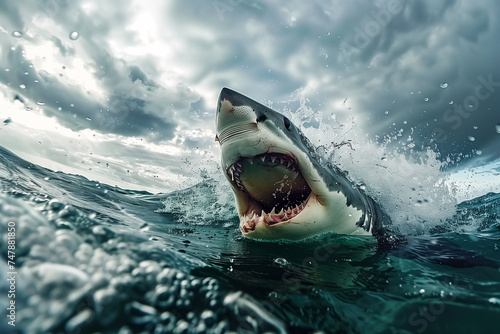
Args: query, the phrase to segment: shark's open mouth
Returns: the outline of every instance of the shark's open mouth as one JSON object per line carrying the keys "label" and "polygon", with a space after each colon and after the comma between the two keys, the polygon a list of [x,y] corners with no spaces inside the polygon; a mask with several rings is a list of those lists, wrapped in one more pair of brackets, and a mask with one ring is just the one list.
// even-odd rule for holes
{"label": "shark's open mouth", "polygon": [[254,231],[259,221],[269,226],[288,222],[294,217],[300,214],[305,207],[312,193],[311,189],[301,173],[295,157],[291,154],[266,153],[250,157],[241,158],[227,169],[228,178],[238,190],[237,196],[245,197],[240,199],[246,201],[246,206],[240,214],[242,232],[246,233]]}
{"label": "shark's open mouth", "polygon": [[246,237],[262,240],[298,240],[323,233],[332,232],[348,235],[380,234],[384,232],[382,222],[390,220],[373,199],[352,183],[345,172],[336,166],[328,164],[324,166],[318,158],[314,146],[300,130],[286,116],[228,88],[223,88],[219,96],[216,117],[217,130],[215,140],[219,142],[221,150],[221,165],[235,195],[237,209],[240,220],[239,228]]}

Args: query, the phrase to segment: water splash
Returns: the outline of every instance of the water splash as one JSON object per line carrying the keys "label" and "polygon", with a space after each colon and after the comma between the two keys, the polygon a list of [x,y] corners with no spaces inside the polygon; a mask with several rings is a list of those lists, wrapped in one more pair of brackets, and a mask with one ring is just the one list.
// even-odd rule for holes
{"label": "water splash", "polygon": [[222,221],[227,226],[239,223],[234,202],[233,193],[228,183],[220,169],[217,162],[213,160],[209,161],[200,157],[195,164],[204,167],[198,171],[201,182],[190,187],[173,193],[163,200],[164,207],[156,212],[172,213],[176,216],[178,220],[191,225],[199,225],[216,224]]}
{"label": "water splash", "polygon": [[[442,223],[454,214],[457,201],[452,192],[452,185],[447,183],[450,174],[441,170],[447,165],[440,161],[438,153],[430,149],[422,149],[415,144],[410,136],[406,142],[401,141],[402,133],[387,137],[380,143],[367,139],[366,135],[353,118],[350,124],[338,125],[325,118],[319,118],[319,128],[304,128],[301,120],[316,114],[308,105],[308,101],[305,97],[299,98],[300,106],[295,112],[290,112],[286,115],[297,125],[318,149],[321,161],[325,163],[329,162],[348,172],[348,176],[354,184],[362,184],[366,186],[366,192],[373,197],[387,212],[391,218],[395,227],[405,234],[417,234],[429,232],[433,227]],[[400,150],[394,150],[395,145],[400,146]],[[330,134],[326,140],[324,134]]]}

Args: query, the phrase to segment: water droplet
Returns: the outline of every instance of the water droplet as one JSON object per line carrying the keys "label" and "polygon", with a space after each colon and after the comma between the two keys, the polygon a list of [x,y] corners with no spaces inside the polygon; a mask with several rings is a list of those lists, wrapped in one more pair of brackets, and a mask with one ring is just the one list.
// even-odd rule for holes
{"label": "water droplet", "polygon": [[468,136],[468,138],[471,142],[475,141],[475,137],[471,136]]}
{"label": "water droplet", "polygon": [[448,83],[446,82],[444,82],[440,84],[440,87],[444,89],[448,87]]}
{"label": "water droplet", "polygon": [[69,34],[69,38],[72,40],[77,40],[79,37],[79,33],[75,31],[74,31]]}
{"label": "water droplet", "polygon": [[44,106],[45,104],[45,102],[39,101],[35,103],[40,106]]}
{"label": "water droplet", "polygon": [[288,263],[288,261],[286,259],[282,258],[276,258],[275,260],[274,258],[274,263],[278,264],[279,265],[287,265]]}
{"label": "water droplet", "polygon": [[483,154],[482,153],[482,151],[480,150],[476,150],[476,154],[479,155]]}
{"label": "water droplet", "polygon": [[20,38],[23,37],[23,33],[20,31],[13,31],[11,35],[16,38]]}
{"label": "water droplet", "polygon": [[426,97],[424,100],[426,102],[430,101],[428,100],[430,99]]}
{"label": "water droplet", "polygon": [[87,122],[88,121],[91,121],[91,118],[90,117],[86,117]]}
{"label": "water droplet", "polygon": [[500,134],[500,123],[499,123],[497,124],[496,125],[496,132]]}
{"label": "water droplet", "polygon": [[453,105],[454,103],[453,99],[452,101],[451,99],[449,102],[450,105]]}
{"label": "water droplet", "polygon": [[26,87],[26,85],[24,84],[20,84],[20,86],[18,86],[22,89],[25,89]]}
{"label": "water droplet", "polygon": [[387,109],[385,112],[386,115],[390,113],[389,112]]}
{"label": "water droplet", "polygon": [[425,289],[420,289],[419,292],[420,293],[422,294],[425,293]]}
{"label": "water droplet", "polygon": [[327,35],[328,36],[332,33],[328,32]]}
{"label": "water droplet", "polygon": [[473,126],[473,129],[477,130],[478,128],[478,126]]}

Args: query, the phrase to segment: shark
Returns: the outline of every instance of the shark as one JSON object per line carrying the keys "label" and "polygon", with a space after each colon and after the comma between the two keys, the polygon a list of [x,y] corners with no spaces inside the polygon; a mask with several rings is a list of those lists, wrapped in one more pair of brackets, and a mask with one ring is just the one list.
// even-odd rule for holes
{"label": "shark", "polygon": [[379,238],[386,235],[386,226],[390,224],[390,218],[376,201],[362,189],[349,180],[347,173],[332,163],[321,163],[317,150],[301,130],[282,114],[229,88],[223,88],[220,93],[216,111],[216,140],[220,144],[221,158],[221,168],[233,191],[239,218],[239,228],[245,237],[263,240],[298,240],[330,232],[348,235],[371,235]]}

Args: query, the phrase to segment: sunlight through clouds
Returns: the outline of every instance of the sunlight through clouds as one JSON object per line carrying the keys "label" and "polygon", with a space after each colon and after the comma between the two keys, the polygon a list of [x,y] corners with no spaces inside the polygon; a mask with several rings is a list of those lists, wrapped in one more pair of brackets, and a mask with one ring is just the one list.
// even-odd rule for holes
{"label": "sunlight through clouds", "polygon": [[[217,148],[213,145],[215,101],[221,88],[227,86],[264,103],[270,101],[277,110],[297,110],[301,94],[312,114],[324,122],[349,126],[354,122],[356,134],[378,142],[397,133],[411,133],[414,150],[436,150],[443,160],[450,158],[452,168],[461,168],[478,159],[488,162],[500,159],[497,147],[498,137],[491,123],[500,123],[498,116],[500,72],[495,64],[500,53],[496,32],[500,29],[497,3],[492,0],[482,2],[381,0],[368,4],[363,1],[300,2],[274,3],[260,1],[232,2],[218,9],[211,1],[123,1],[118,5],[110,2],[54,0],[51,4],[32,0],[17,3],[4,1],[0,15],[0,87],[2,95],[0,117],[7,121],[0,132],[3,146],[19,154],[26,153],[47,161],[34,137],[47,138],[49,129],[55,133],[54,152],[66,152],[81,161],[82,152],[72,152],[76,141],[115,162],[122,166],[132,165],[134,148],[152,170],[163,170],[174,180],[178,171],[196,179],[196,171],[179,169],[182,159],[190,155],[201,161],[216,160]],[[490,78],[489,95],[472,114],[455,109],[474,92],[479,77]],[[92,174],[87,167],[78,165],[68,158],[53,153],[54,162]],[[171,187],[157,178],[146,181],[142,178],[136,183],[159,189]],[[88,130],[93,136],[84,140],[77,136]],[[394,150],[407,144],[393,141]],[[447,89],[439,88],[442,82],[448,82]],[[107,170],[95,165],[92,171]],[[22,140],[14,140],[16,134],[24,136]],[[132,179],[123,167],[123,175]],[[455,130],[458,116],[461,122]]]}

